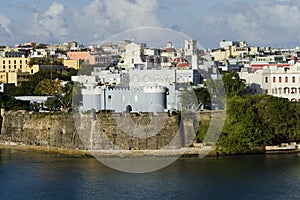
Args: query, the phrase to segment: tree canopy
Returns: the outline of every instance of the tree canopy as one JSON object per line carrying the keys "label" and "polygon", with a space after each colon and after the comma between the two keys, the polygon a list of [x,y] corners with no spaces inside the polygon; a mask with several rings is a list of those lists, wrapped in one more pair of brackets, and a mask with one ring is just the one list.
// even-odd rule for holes
{"label": "tree canopy", "polygon": [[239,77],[238,73],[234,72],[225,72],[222,77],[222,81],[223,81],[226,93],[227,98],[229,98],[235,96],[240,96],[244,94],[245,86],[245,84],[243,80]]}
{"label": "tree canopy", "polygon": [[[25,109],[24,105],[18,101],[14,99],[14,95],[15,96],[48,95],[57,97],[55,101],[48,102],[49,106],[48,106],[50,110],[58,110],[58,108],[62,108],[66,111],[71,111],[73,82],[71,82],[71,76],[76,74],[77,70],[71,69],[68,74],[65,75],[54,72],[48,71],[40,71],[32,75],[27,82],[22,83],[20,86],[11,88],[6,94],[0,94],[0,103],[4,105],[7,110]],[[62,84],[64,80],[67,84]]]}
{"label": "tree canopy", "polygon": [[219,140],[219,144],[225,152],[238,152],[251,151],[254,147],[262,145],[276,145],[285,142],[300,142],[300,123],[299,119],[300,109],[300,105],[291,103],[286,99],[265,95],[249,95],[242,97],[236,96],[228,100],[226,120],[221,136]]}

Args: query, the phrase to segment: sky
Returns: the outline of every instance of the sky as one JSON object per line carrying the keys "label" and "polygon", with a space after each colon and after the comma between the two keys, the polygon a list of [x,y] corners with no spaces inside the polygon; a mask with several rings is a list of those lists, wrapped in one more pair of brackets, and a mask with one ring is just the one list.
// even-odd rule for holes
{"label": "sky", "polygon": [[12,0],[8,1],[0,1],[0,45],[12,45],[26,42],[49,43],[61,43],[69,41],[76,41],[83,45],[100,44],[113,35],[129,30],[144,27],[159,27],[169,29],[183,33],[198,41],[205,48],[218,48],[220,40],[236,40],[245,41],[252,46],[264,46],[293,48],[300,45],[300,4],[298,0],[175,0],[58,0],[54,1],[38,0]]}

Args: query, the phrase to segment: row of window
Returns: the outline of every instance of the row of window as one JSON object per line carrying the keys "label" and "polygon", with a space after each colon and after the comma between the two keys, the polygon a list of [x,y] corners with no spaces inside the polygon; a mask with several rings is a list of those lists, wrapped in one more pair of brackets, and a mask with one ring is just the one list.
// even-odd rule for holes
{"label": "row of window", "polygon": [[[4,71],[6,68],[6,66],[4,64],[2,68]],[[12,67],[15,69],[17,69],[17,66],[15,65]],[[8,67],[8,69],[11,69],[12,68],[10,64]],[[20,64],[19,69],[22,69],[22,65],[21,66]]]}
{"label": "row of window", "polygon": [[[273,77],[273,83],[276,83],[278,80],[278,83],[282,83],[283,82],[283,78],[282,77],[278,77],[278,79],[275,77]],[[285,76],[287,77],[284,77],[284,82],[287,83],[289,82],[289,77]],[[294,75],[291,80],[292,83],[295,83],[296,82],[296,78]],[[269,77],[265,77],[265,83],[268,83],[269,81]]]}
{"label": "row of window", "polygon": [[[2,61],[3,65],[7,64],[6,63],[5,60]],[[17,64],[17,60],[13,60],[15,61],[12,63]],[[11,64],[11,60],[8,60],[8,64]],[[22,60],[21,59],[19,63],[22,64]],[[25,61],[26,65],[28,62],[26,59]]]}
{"label": "row of window", "polygon": [[283,88],[279,87],[281,88],[273,88],[272,90],[272,94],[298,94],[296,93],[300,94],[300,87],[298,88],[293,87],[291,88],[287,87]]}

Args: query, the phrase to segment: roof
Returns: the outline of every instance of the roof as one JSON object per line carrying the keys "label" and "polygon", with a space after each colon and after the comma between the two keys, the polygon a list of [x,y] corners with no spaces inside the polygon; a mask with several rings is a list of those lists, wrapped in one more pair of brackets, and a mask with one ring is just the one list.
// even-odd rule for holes
{"label": "roof", "polygon": [[187,63],[180,63],[176,66],[178,66],[178,68],[188,67],[190,65]]}
{"label": "roof", "polygon": [[27,101],[39,103],[42,103],[49,100],[55,99],[55,97],[53,96],[16,96],[15,99],[18,100],[23,101]]}
{"label": "roof", "polygon": [[177,51],[173,48],[166,48],[162,51],[167,52],[175,52]]}

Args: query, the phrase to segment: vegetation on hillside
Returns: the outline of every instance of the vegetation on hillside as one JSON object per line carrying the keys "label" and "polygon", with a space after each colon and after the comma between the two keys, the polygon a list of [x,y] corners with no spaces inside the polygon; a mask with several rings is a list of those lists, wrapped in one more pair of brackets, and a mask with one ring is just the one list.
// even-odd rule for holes
{"label": "vegetation on hillside", "polygon": [[[223,74],[223,80],[225,88],[227,100],[226,101],[226,120],[218,142],[218,150],[224,153],[244,153],[253,151],[255,148],[266,145],[276,145],[285,142],[300,142],[300,105],[295,103],[289,102],[287,99],[275,97],[267,95],[254,95],[246,94],[247,89],[244,84],[243,80],[239,79],[238,74],[234,72]],[[201,142],[203,141],[210,123],[207,121],[201,121],[199,127],[197,137],[197,141]],[[203,93],[201,99],[209,95]],[[206,101],[210,101],[209,97]]]}
{"label": "vegetation on hillside", "polygon": [[32,66],[37,64],[40,65],[63,65],[62,60],[63,59],[53,58],[44,57],[42,58],[31,58],[29,62],[29,66]]}
{"label": "vegetation on hillside", "polygon": [[247,95],[242,97],[238,96],[231,98],[227,101],[227,113],[224,127],[221,135],[219,139],[218,144],[223,152],[228,153],[240,153],[249,152],[258,146],[267,145],[276,145],[285,142],[300,142],[300,123],[299,119],[300,115],[300,105],[292,103],[286,99],[265,95]]}

